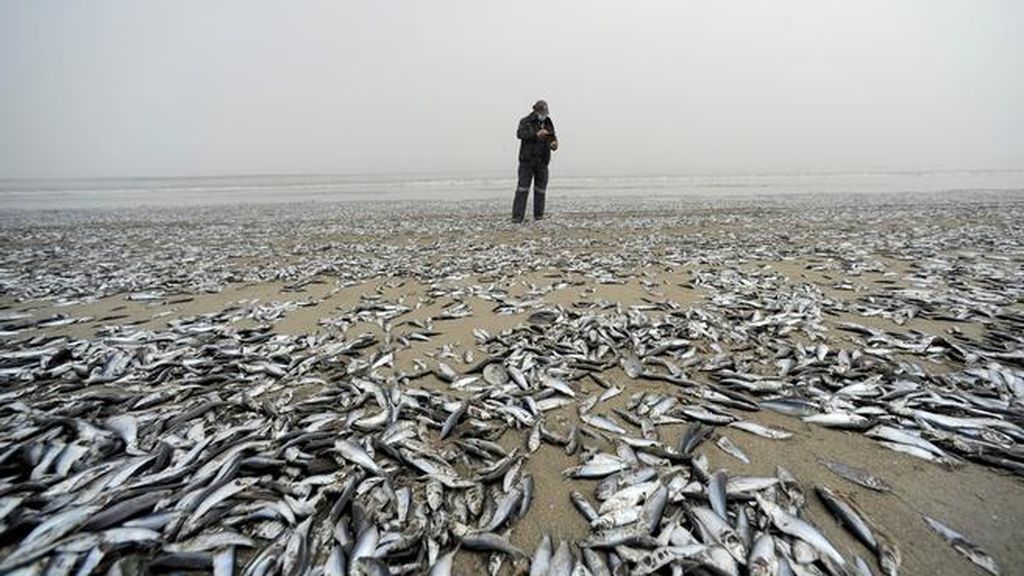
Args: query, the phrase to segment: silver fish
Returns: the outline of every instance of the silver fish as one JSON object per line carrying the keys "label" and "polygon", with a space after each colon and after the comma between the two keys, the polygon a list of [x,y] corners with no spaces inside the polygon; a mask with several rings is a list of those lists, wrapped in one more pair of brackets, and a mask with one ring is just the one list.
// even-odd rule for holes
{"label": "silver fish", "polygon": [[838,476],[862,486],[877,491],[884,492],[891,491],[891,487],[888,483],[867,471],[863,469],[847,465],[841,462],[829,460],[823,460],[821,463]]}
{"label": "silver fish", "polygon": [[730,422],[728,426],[739,429],[764,438],[782,440],[790,438],[793,434],[789,432],[768,427],[753,422],[737,420],[739,421]]}
{"label": "silver fish", "polygon": [[995,560],[982,549],[958,532],[936,520],[927,516],[923,516],[926,524],[962,555],[972,562],[991,574],[998,576],[1001,572],[999,567]]}
{"label": "silver fish", "polygon": [[530,567],[529,576],[544,576],[549,573],[552,554],[552,545],[551,540],[548,534],[544,534],[540,542],[536,548],[533,555]]}
{"label": "silver fish", "polygon": [[340,439],[335,442],[334,447],[342,457],[377,475],[384,475],[384,472],[361,446],[351,441],[344,439]]}
{"label": "silver fish", "polygon": [[721,435],[716,442],[717,446],[730,455],[736,458],[745,464],[749,464],[750,460],[742,450],[737,447],[727,436]]}
{"label": "silver fish", "polygon": [[768,516],[777,529],[784,533],[806,541],[841,567],[845,565],[845,559],[826,537],[815,527],[803,520],[785,512],[776,504],[765,499],[759,495],[756,498],[760,507]]}

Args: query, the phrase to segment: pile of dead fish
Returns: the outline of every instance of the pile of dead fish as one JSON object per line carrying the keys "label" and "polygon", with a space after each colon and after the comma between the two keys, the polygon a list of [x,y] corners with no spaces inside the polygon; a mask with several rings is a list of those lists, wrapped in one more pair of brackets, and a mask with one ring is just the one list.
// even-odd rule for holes
{"label": "pile of dead fish", "polygon": [[[550,308],[534,311],[521,326],[495,335],[476,331],[481,360],[457,370],[444,360],[418,361],[410,374],[394,368],[396,343],[433,335],[430,322],[398,320],[410,308],[374,300],[352,309],[349,325],[370,314],[387,323],[390,336],[322,334],[294,338],[277,335],[267,326],[237,330],[229,322],[239,311],[176,320],[168,332],[113,330],[92,341],[42,337],[9,342],[1,355],[0,526],[5,553],[0,571],[65,573],[211,570],[220,574],[353,574],[450,573],[456,550],[488,552],[493,574],[507,566],[542,574],[679,572],[699,567],[712,573],[869,573],[866,560],[844,558],[819,530],[800,517],[806,495],[785,468],[772,477],[735,477],[710,469],[698,449],[707,438],[738,459],[750,458],[722,431],[732,428],[783,441],[789,434],[745,419],[742,415],[765,408],[793,414],[820,425],[862,430],[892,449],[944,463],[966,458],[1020,472],[1020,373],[986,357],[989,365],[938,378],[904,369],[879,350],[833,351],[826,346],[748,347],[747,352],[715,353],[726,341],[748,339],[793,325],[814,329],[800,291],[769,304],[747,299],[748,314],[730,306],[680,310],[668,304],[599,312]],[[522,465],[543,443],[558,445],[580,460],[565,476],[599,480],[594,495],[574,494],[573,502],[594,530],[583,542],[555,544],[546,540],[532,553],[513,546],[508,533],[531,506],[534,482]],[[815,492],[876,555],[883,573],[897,573],[900,547],[842,494],[820,485]],[[664,383],[667,389],[629,394],[623,407],[608,408],[624,391],[603,375],[619,368],[626,378]],[[933,520],[936,530],[984,563],[992,561],[952,528]],[[884,490],[869,473],[834,463],[836,474]],[[767,356],[777,371],[769,376],[748,370]],[[918,353],[956,353],[931,341]],[[455,302],[445,314],[462,318],[469,310]],[[662,430],[674,424],[688,427],[676,439]],[[444,387],[424,385],[431,377],[448,384]],[[508,448],[507,432],[523,439]],[[564,423],[547,415],[575,415]],[[732,336],[714,328],[732,325]]]}
{"label": "pile of dead fish", "polygon": [[[598,212],[589,198],[551,198],[559,218],[545,223],[542,233],[525,237],[507,222],[506,203],[497,201],[285,204],[95,210],[0,211],[0,294],[23,298],[49,298],[72,302],[131,292],[149,292],[167,295],[219,291],[229,283],[274,281],[298,287],[325,275],[350,282],[389,277],[412,277],[428,283],[453,275],[470,273],[502,277],[549,267],[581,273],[596,280],[620,278],[645,265],[734,264],[811,257],[822,259],[821,270],[836,272],[838,290],[848,278],[885,267],[882,257],[915,264],[921,272],[912,275],[924,284],[914,293],[876,299],[872,307],[899,318],[922,308],[955,307],[954,314],[1019,300],[1024,290],[1019,260],[1022,241],[1017,224],[1024,216],[1024,207],[1011,195],[974,191],[949,199],[947,195],[792,196],[683,198],[657,197],[604,198]],[[968,222],[960,227],[933,224],[953,220]],[[498,240],[493,233],[507,234],[512,241]],[[614,232],[602,238],[594,232]]]}
{"label": "pile of dead fish", "polygon": [[[478,552],[487,571],[541,574],[897,574],[901,544],[836,486],[814,485],[813,492],[875,558],[847,557],[803,515],[810,493],[782,466],[770,477],[735,476],[709,467],[702,450],[709,442],[741,461],[757,459],[730,438],[733,429],[784,442],[790,432],[755,423],[753,413],[771,409],[822,426],[861,432],[887,448],[948,467],[967,460],[1019,475],[1024,471],[1024,313],[1015,305],[1024,293],[1019,205],[934,205],[830,202],[818,206],[772,199],[722,210],[716,202],[687,213],[634,199],[614,224],[584,205],[523,241],[495,241],[493,231],[511,230],[490,207],[373,210],[349,205],[315,212],[284,207],[184,214],[52,215],[17,220],[0,231],[0,290],[5,296],[83,299],[126,293],[138,301],[163,301],[175,294],[219,290],[228,282],[277,280],[296,290],[324,277],[343,287],[372,278],[419,280],[445,307],[430,320],[403,319],[414,306],[374,296],[319,322],[318,331],[296,338],[275,333],[271,325],[299,304],[249,305],[171,321],[167,330],[145,331],[111,325],[90,339],[48,336],[46,330],[75,320],[59,315],[41,319],[5,312],[0,353],[0,572],[24,574],[125,574],[194,571],[227,574],[449,574],[462,553]],[[532,551],[513,545],[515,529],[534,501],[535,482],[525,465],[546,444],[577,459],[564,475],[597,483],[569,499],[592,530],[578,542],[543,541]],[[685,267],[679,282],[704,294],[701,303],[683,307],[660,295],[657,283],[644,283],[646,303],[634,306],[583,298],[566,307],[545,304],[546,285],[513,297],[495,284],[522,273],[546,270],[607,285],[640,279],[650,267]],[[472,317],[469,297],[491,302],[497,314],[522,314],[522,324],[496,334],[476,330],[476,349],[419,358],[409,370],[395,358],[406,348],[442,334],[437,323]],[[855,292],[851,302],[758,264],[793,258],[818,259],[814,273],[835,274],[834,290]],[[902,324],[918,319],[980,324],[983,335],[880,330],[850,319],[875,315]],[[968,559],[996,574],[997,564],[946,518],[921,520]],[[910,262],[911,287],[855,288],[849,278],[887,271],[881,255]],[[836,476],[884,492],[889,486],[866,470],[828,460]],[[926,223],[958,211],[974,223],[971,233]],[[722,234],[667,232],[688,227],[726,227]],[[422,242],[381,241],[403,233],[419,234]],[[379,326],[383,335],[353,329],[368,322]],[[619,226],[622,236],[589,233]],[[473,275],[479,284],[448,285]]]}

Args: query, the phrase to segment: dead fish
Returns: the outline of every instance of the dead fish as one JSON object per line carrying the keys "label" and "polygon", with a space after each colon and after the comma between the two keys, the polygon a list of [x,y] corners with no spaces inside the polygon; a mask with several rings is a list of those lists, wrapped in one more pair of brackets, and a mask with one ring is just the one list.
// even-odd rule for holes
{"label": "dead fish", "polygon": [[500,552],[514,556],[520,557],[525,556],[524,552],[510,544],[507,539],[496,534],[484,532],[471,532],[461,536],[461,544],[466,550],[489,552]]}
{"label": "dead fish", "polygon": [[538,325],[549,325],[557,322],[560,315],[557,311],[549,310],[542,310],[531,314],[527,319],[527,322]]}
{"label": "dead fish", "polygon": [[838,411],[828,413],[814,414],[801,417],[804,422],[817,424],[824,427],[857,430],[863,430],[869,428],[872,422],[867,418],[861,415],[847,412]]}
{"label": "dead fish", "polygon": [[479,527],[481,532],[492,532],[498,528],[508,520],[513,513],[518,511],[518,507],[523,495],[518,489],[513,489],[512,491],[502,496],[498,502],[496,509],[487,525]]}
{"label": "dead fish", "polygon": [[517,519],[525,516],[533,502],[535,486],[534,480],[532,475],[528,473],[525,473],[522,478],[519,485],[522,492],[519,509],[516,514]]}
{"label": "dead fish", "polygon": [[542,399],[536,402],[536,406],[541,412],[545,412],[563,407],[572,404],[573,400],[571,398],[563,397],[553,396],[551,397]]}
{"label": "dead fish", "polygon": [[997,576],[1001,573],[998,564],[985,551],[958,532],[936,520],[927,516],[923,516],[926,524],[962,555],[989,573]]}
{"label": "dead fish", "polygon": [[580,416],[580,420],[589,425],[599,429],[617,434],[625,434],[628,432],[612,420],[606,416],[595,414],[585,414]]}
{"label": "dead fish", "polygon": [[792,433],[767,427],[753,422],[739,421],[730,422],[728,426],[739,429],[764,438],[779,440],[783,440],[792,437]]}
{"label": "dead fish", "polygon": [[863,469],[850,466],[841,462],[829,460],[823,460],[822,464],[835,474],[840,477],[865,487],[876,491],[885,492],[891,491],[891,486],[880,478]]}
{"label": "dead fish", "polygon": [[549,534],[544,534],[533,555],[530,567],[529,576],[545,576],[549,573],[552,556],[552,544]]}
{"label": "dead fish", "polygon": [[728,454],[747,464],[751,463],[749,459],[743,451],[737,447],[727,436],[721,435],[716,442],[716,445]]}
{"label": "dead fish", "polygon": [[866,546],[874,552],[878,547],[878,543],[870,526],[865,520],[862,515],[852,504],[848,499],[841,496],[825,486],[817,485],[815,490],[820,499],[838,520],[843,525]]}
{"label": "dead fish", "polygon": [[593,548],[613,548],[621,545],[651,548],[657,545],[657,541],[649,535],[645,528],[635,525],[631,525],[593,533],[580,542],[581,546]]}
{"label": "dead fish", "polygon": [[440,438],[445,439],[455,428],[458,424],[460,420],[465,414],[467,410],[467,402],[460,402],[455,410],[446,419],[441,431]]}
{"label": "dead fish", "polygon": [[541,384],[546,387],[556,391],[569,397],[576,398],[576,392],[562,379],[548,375],[545,375],[541,380]]}
{"label": "dead fish", "polygon": [[717,425],[725,425],[730,423],[737,418],[725,413],[713,411],[704,406],[684,406],[678,410],[691,419],[700,421],[705,423]]}
{"label": "dead fish", "polygon": [[721,518],[726,519],[728,518],[726,510],[727,493],[726,489],[727,481],[727,476],[724,471],[720,470],[712,474],[708,481],[707,490],[710,503],[712,508]]}
{"label": "dead fish", "polygon": [[602,554],[590,548],[583,547],[581,551],[583,563],[587,568],[592,576],[612,576],[611,569],[605,561]]}
{"label": "dead fish", "polygon": [[643,485],[658,475],[658,471],[652,467],[646,467],[635,470],[625,471],[614,474],[599,481],[595,490],[595,495],[598,500],[603,501],[610,499],[616,493],[620,490],[629,487],[635,487],[639,485]]}
{"label": "dead fish", "polygon": [[779,484],[781,480],[777,477],[771,476],[758,477],[748,476],[730,476],[727,481],[725,487],[727,495],[745,495],[750,493],[763,491]]}
{"label": "dead fish", "polygon": [[104,426],[113,431],[124,442],[127,453],[137,455],[143,453],[138,450],[137,443],[137,434],[138,424],[136,418],[131,415],[118,415],[105,419]]}
{"label": "dead fish", "polygon": [[439,557],[430,568],[429,576],[449,576],[453,573],[454,557],[457,551],[458,550],[453,550]]}
{"label": "dead fish", "polygon": [[865,432],[865,435],[880,440],[912,446],[918,449],[926,451],[941,459],[948,459],[948,454],[934,444],[925,439],[920,436],[901,429],[886,425],[878,425]]}
{"label": "dead fish", "polygon": [[687,511],[693,518],[695,524],[705,536],[703,540],[708,543],[713,542],[720,545],[738,562],[746,562],[746,551],[743,543],[727,521],[712,510],[702,506],[693,506]]}
{"label": "dead fish", "polygon": [[459,374],[450,366],[443,362],[438,362],[437,376],[442,380],[450,383],[455,382],[459,378]]}
{"label": "dead fish", "polygon": [[483,370],[483,376],[485,381],[492,386],[501,387],[509,383],[509,376],[508,372],[502,364],[498,363],[488,363]]}
{"label": "dead fish", "polygon": [[805,417],[817,414],[819,410],[818,406],[812,402],[803,399],[795,398],[777,398],[758,402],[759,407],[791,416]]}
{"label": "dead fish", "polygon": [[615,397],[621,394],[622,390],[616,386],[612,386],[604,391],[598,398],[597,402],[603,402]]}
{"label": "dead fish", "polygon": [[579,447],[580,441],[580,432],[578,427],[574,424],[570,429],[565,448],[565,452],[567,455],[571,455],[575,454]]}
{"label": "dead fish", "polygon": [[837,564],[841,566],[845,566],[845,560],[831,542],[816,528],[807,522],[786,512],[776,504],[766,500],[758,494],[756,498],[760,507],[768,516],[777,529],[786,534],[803,540],[810,544]]}
{"label": "dead fish", "polygon": [[575,567],[575,560],[567,542],[565,540],[561,540],[552,556],[548,573],[549,575],[559,574],[572,575]]}
{"label": "dead fish", "polygon": [[577,491],[570,491],[570,500],[588,523],[592,523],[599,517],[599,513],[595,510],[587,498]]}
{"label": "dead fish", "polygon": [[98,506],[79,506],[54,515],[38,525],[22,539],[15,550],[4,559],[0,561],[0,570],[8,571],[31,561],[48,552],[56,541],[81,525],[93,514],[98,510]]}
{"label": "dead fish", "polygon": [[623,369],[627,376],[632,379],[636,379],[642,374],[643,368],[640,360],[635,353],[627,351],[622,356],[620,361]]}
{"label": "dead fish", "polygon": [[441,510],[443,504],[444,492],[444,488],[442,483],[436,479],[430,479],[427,483],[424,490],[427,504],[431,511],[437,512]]}
{"label": "dead fish", "polygon": [[340,439],[335,442],[334,447],[342,457],[377,475],[384,476],[384,471],[380,468],[363,448],[355,443],[345,439]]}
{"label": "dead fish", "polygon": [[666,566],[676,563],[682,560],[695,558],[706,551],[709,546],[702,544],[697,543],[684,546],[672,546],[660,547],[650,551],[642,553],[636,560],[634,570],[630,573],[640,576],[646,576],[657,572]]}
{"label": "dead fish", "polygon": [[539,421],[531,430],[527,437],[527,449],[530,453],[534,453],[539,449],[542,440],[541,427]]}
{"label": "dead fish", "polygon": [[776,550],[774,537],[767,533],[762,533],[754,539],[747,560],[748,570],[751,576],[773,576],[778,572],[779,566],[779,562]]}
{"label": "dead fish", "polygon": [[700,422],[695,422],[689,426],[681,438],[679,443],[678,452],[686,456],[691,455],[696,448],[707,438],[714,433],[714,428],[706,425]]}
{"label": "dead fish", "polygon": [[352,561],[350,572],[351,576],[390,576],[391,573],[386,564],[379,559],[371,557],[360,557]]}
{"label": "dead fish", "polygon": [[602,453],[598,453],[585,464],[567,469],[563,471],[563,475],[573,478],[601,478],[628,468],[628,464],[620,458],[612,456]]}

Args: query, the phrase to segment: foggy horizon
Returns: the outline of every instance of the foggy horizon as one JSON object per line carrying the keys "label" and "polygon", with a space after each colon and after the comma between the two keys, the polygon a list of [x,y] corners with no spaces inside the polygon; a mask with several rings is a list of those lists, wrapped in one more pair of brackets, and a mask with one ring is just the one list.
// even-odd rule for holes
{"label": "foggy horizon", "polygon": [[536,98],[548,99],[562,146],[552,161],[552,175],[727,175],[1024,170],[1024,76],[1024,38],[1013,27],[1024,19],[1024,6],[1013,2],[777,2],[770,5],[651,2],[625,7],[613,2],[557,3],[528,2],[506,7],[456,1],[370,5],[356,3],[184,2],[162,5],[110,1],[25,3],[0,1],[0,180],[277,176],[376,176],[513,173],[516,161],[515,125]]}
{"label": "foggy horizon", "polygon": [[[459,170],[328,173],[306,172],[282,173],[247,173],[165,174],[102,176],[0,177],[0,183],[16,184],[27,183],[70,183],[96,181],[183,180],[221,180],[244,179],[334,178],[357,181],[361,179],[373,180],[406,179],[490,179],[515,180],[515,166],[508,168],[477,170]],[[945,168],[941,169],[922,168],[918,169],[806,170],[766,170],[676,171],[604,171],[597,169],[585,172],[573,169],[559,171],[558,176],[566,178],[586,178],[592,176],[596,178],[675,178],[683,179],[781,177],[791,178],[808,177],[949,175],[966,174],[980,175],[985,174],[1019,175],[1024,176],[1024,168]]]}

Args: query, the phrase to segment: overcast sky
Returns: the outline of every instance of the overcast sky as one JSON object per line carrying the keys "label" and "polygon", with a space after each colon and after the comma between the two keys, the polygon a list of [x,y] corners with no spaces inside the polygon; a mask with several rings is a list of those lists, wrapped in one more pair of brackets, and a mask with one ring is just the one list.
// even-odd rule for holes
{"label": "overcast sky", "polygon": [[975,0],[727,1],[368,1],[85,1],[0,0],[0,178],[248,174],[426,172],[515,170],[517,122],[536,98],[547,98],[561,140],[553,165],[564,173],[665,173],[1004,168],[1024,168],[1024,2]]}

